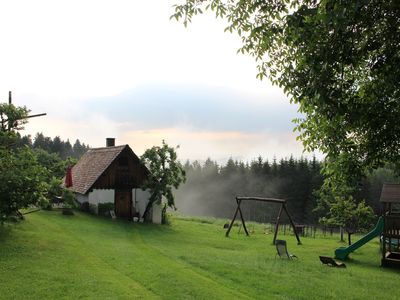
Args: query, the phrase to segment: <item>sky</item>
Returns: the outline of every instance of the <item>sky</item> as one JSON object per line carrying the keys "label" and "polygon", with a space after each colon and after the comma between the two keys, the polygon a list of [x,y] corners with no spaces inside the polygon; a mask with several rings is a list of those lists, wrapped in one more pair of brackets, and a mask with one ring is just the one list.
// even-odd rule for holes
{"label": "sky", "polygon": [[63,139],[79,140],[93,147],[105,146],[105,137],[116,137],[116,144],[128,144],[140,156],[146,149],[160,144],[163,139],[171,146],[179,145],[178,155],[181,160],[204,160],[209,157],[222,163],[231,157],[239,160],[250,161],[260,155],[269,159],[287,157],[292,154],[296,157],[312,155],[304,152],[301,143],[297,141],[292,120],[298,116],[296,105],[290,104],[288,99],[278,87],[273,87],[267,80],[261,81],[256,79],[257,69],[254,59],[236,52],[242,43],[236,34],[224,32],[225,24],[223,20],[216,20],[211,14],[198,16],[186,29],[181,22],[169,19],[174,12],[173,5],[183,1],[177,0],[154,0],[150,1],[128,0],[67,0],[35,0],[6,0],[0,2],[0,37],[2,44],[0,51],[0,101],[5,102],[8,98],[8,91],[13,91],[13,104],[28,107],[33,114],[46,112],[48,116],[30,119],[22,134],[34,134],[39,132],[52,137],[59,136]]}

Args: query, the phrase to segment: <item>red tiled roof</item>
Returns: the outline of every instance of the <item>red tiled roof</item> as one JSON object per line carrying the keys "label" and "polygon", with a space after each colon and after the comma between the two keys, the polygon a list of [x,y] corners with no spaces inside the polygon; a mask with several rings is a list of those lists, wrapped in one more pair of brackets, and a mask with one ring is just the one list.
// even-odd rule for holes
{"label": "red tiled roof", "polygon": [[96,181],[110,165],[115,159],[128,145],[124,145],[122,146],[118,146],[98,148],[91,149],[86,152],[72,169],[72,185],[69,189],[75,192],[82,194],[86,194]]}

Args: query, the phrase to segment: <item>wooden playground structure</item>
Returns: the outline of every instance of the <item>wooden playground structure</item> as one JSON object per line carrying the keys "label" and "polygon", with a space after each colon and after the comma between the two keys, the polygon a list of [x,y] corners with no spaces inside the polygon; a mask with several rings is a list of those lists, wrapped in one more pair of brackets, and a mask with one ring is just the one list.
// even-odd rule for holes
{"label": "wooden playground structure", "polygon": [[241,220],[243,228],[247,236],[249,235],[246,227],[245,222],[242,211],[240,206],[243,201],[256,201],[273,203],[280,204],[279,212],[276,220],[274,233],[273,244],[275,244],[279,228],[279,224],[282,213],[285,212],[289,220],[292,227],[298,243],[298,245],[302,245],[295,225],[290,215],[287,210],[286,205],[286,200],[282,199],[269,198],[251,197],[236,197],[237,207],[235,211],[234,215],[226,232],[226,237],[228,237],[232,227],[236,219],[238,213],[239,213]]}
{"label": "wooden playground structure", "polygon": [[382,235],[381,239],[382,243],[382,254],[381,265],[384,267],[400,267],[400,250],[399,246],[400,242],[400,184],[384,184],[382,190],[381,194],[380,201],[383,205],[383,213],[384,223]]}

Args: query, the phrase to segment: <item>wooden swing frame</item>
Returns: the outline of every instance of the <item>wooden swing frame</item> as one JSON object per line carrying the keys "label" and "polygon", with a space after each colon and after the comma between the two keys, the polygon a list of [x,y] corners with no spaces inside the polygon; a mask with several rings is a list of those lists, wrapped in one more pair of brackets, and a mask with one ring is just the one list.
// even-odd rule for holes
{"label": "wooden swing frame", "polygon": [[256,201],[274,203],[280,204],[279,212],[276,220],[274,236],[273,240],[273,244],[275,244],[279,227],[279,224],[282,213],[284,210],[288,217],[296,237],[299,246],[301,242],[297,232],[293,221],[290,215],[287,210],[286,205],[287,201],[283,199],[268,198],[252,197],[236,197],[237,207],[232,220],[226,232],[226,237],[228,237],[232,227],[236,219],[238,212],[239,212],[243,227],[245,232],[248,237],[249,235],[246,227],[245,222],[242,211],[240,207],[242,201]]}

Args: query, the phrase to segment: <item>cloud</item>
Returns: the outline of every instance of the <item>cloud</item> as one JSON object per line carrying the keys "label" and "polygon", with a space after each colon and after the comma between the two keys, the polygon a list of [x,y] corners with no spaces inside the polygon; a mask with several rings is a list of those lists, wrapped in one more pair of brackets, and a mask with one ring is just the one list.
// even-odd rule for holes
{"label": "cloud", "polygon": [[270,98],[264,98],[259,95],[227,88],[205,86],[171,85],[150,84],[137,87],[113,97],[93,98],[80,102],[78,106],[70,105],[66,102],[61,105],[56,103],[47,107],[48,116],[31,120],[27,127],[26,133],[34,134],[39,131],[53,137],[59,135],[64,139],[68,138],[73,141],[77,138],[93,147],[104,146],[105,137],[115,137],[118,144],[129,144],[138,155],[154,145],[159,145],[163,139],[173,146],[180,145],[179,154],[180,159],[203,160],[209,157],[223,163],[231,157],[237,159],[250,161],[260,155],[269,159],[287,157],[291,155],[299,156],[303,154],[301,143],[296,141],[296,136],[292,131],[294,124],[290,121],[298,116],[297,107],[286,102],[280,94],[271,94]]}
{"label": "cloud", "polygon": [[292,154],[299,158],[303,154],[301,144],[295,140],[295,134],[290,132],[282,133],[271,132],[247,133],[236,131],[210,131],[204,130],[200,131],[192,129],[174,127],[176,128],[162,128],[147,130],[137,130],[125,132],[119,136],[117,143],[129,144],[138,155],[142,154],[146,148],[156,145],[160,145],[163,138],[171,146],[179,145],[178,153],[181,160],[194,159],[203,161],[210,157],[218,162],[225,163],[230,157],[240,160],[250,161],[260,155],[268,159],[288,157]]}
{"label": "cloud", "polygon": [[105,137],[116,137],[120,143],[128,143],[140,151],[155,144],[159,144],[163,138],[172,144],[180,144],[182,157],[193,159],[202,159],[207,156],[222,160],[229,156],[242,157],[253,157],[259,154],[283,156],[292,153],[300,153],[301,146],[295,140],[291,119],[298,117],[297,106],[289,104],[282,92],[267,81],[261,82],[255,78],[257,71],[255,59],[245,55],[237,55],[236,51],[241,45],[241,39],[235,34],[224,33],[225,23],[210,14],[199,16],[188,28],[168,18],[173,12],[174,0],[134,1],[125,0],[109,1],[61,1],[39,0],[34,2],[26,1],[5,1],[0,4],[0,35],[8,42],[0,57],[0,80],[3,86],[0,90],[0,99],[6,98],[9,90],[13,91],[15,105],[25,105],[35,113],[47,112],[48,116],[30,120],[25,132],[33,135],[38,131],[53,137],[57,135],[73,140],[77,138],[95,147],[103,146]]}
{"label": "cloud", "polygon": [[259,96],[225,87],[223,88],[206,86],[170,85],[144,85],[112,97],[97,98],[86,102],[86,111],[91,111],[101,114],[114,121],[127,124],[127,130],[150,129],[176,126],[194,128],[198,130],[227,131],[255,132],[264,131],[284,132],[292,130],[293,126],[291,120],[299,116],[297,112],[297,106],[288,104],[283,95],[272,94],[264,98]]}

